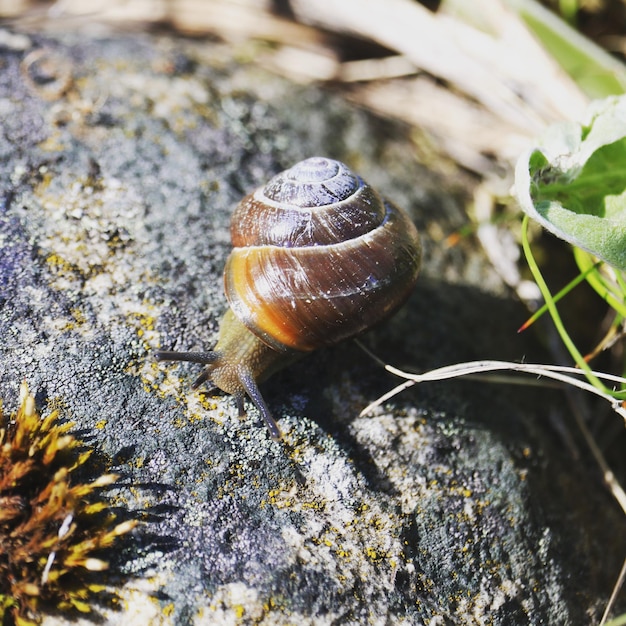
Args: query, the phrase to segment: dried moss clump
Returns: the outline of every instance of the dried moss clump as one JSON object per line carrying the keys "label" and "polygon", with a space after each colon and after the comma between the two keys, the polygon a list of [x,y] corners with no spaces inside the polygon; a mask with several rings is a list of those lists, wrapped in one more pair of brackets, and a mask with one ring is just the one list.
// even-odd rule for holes
{"label": "dried moss clump", "polygon": [[91,456],[91,451],[68,432],[72,424],[59,424],[57,411],[42,419],[36,410],[33,396],[29,392],[27,385],[23,383],[20,390],[20,406],[15,416],[9,418],[0,410],[0,622],[1,626],[36,624],[40,622],[42,611],[52,610],[90,612],[93,599],[108,594],[95,573],[107,568],[108,563],[100,558],[102,550],[111,546],[119,536],[128,532],[136,525],[135,520],[118,523],[107,502],[98,496],[98,491],[117,480],[114,474],[103,474],[88,484],[78,482],[75,472]]}

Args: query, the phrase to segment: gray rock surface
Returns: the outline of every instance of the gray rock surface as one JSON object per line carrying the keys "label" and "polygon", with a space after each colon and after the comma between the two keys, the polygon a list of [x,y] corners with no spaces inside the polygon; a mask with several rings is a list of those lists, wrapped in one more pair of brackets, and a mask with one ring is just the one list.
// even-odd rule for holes
{"label": "gray rock surface", "polygon": [[153,349],[208,349],[214,342],[225,304],[220,273],[229,250],[228,217],[242,195],[301,158],[321,153],[345,161],[398,204],[408,208],[422,232],[425,248],[423,273],[415,293],[398,315],[363,338],[386,361],[420,370],[474,358],[540,359],[530,339],[514,334],[525,313],[507,293],[471,238],[450,250],[440,240],[465,222],[455,179],[433,174],[418,162],[406,128],[370,116],[321,89],[296,87],[232,58],[231,50],[218,45],[146,36],[32,35],[26,49],[0,49],[0,396],[14,408],[20,380],[27,379],[42,409],[59,405],[93,447],[124,477],[115,502],[144,516],[130,552],[118,555],[115,569],[126,576],[124,611],[103,613],[108,623],[221,624],[587,624],[596,619],[609,593],[626,546],[624,524],[585,454],[576,460],[550,426],[549,415],[568,412],[559,394],[465,381],[439,383],[406,392],[369,417],[358,418],[359,410],[397,382],[351,343],[316,353],[279,373],[262,387],[284,433],[284,442],[272,441],[254,409],[241,421],[230,398],[190,390],[198,365],[159,365],[150,357]]}

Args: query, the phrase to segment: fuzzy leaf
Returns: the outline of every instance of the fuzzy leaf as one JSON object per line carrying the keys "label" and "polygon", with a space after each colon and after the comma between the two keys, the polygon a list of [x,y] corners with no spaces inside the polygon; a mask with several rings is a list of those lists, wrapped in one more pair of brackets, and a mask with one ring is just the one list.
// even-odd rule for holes
{"label": "fuzzy leaf", "polygon": [[567,122],[551,126],[540,140],[539,146],[525,153],[518,162],[515,175],[515,194],[524,211],[555,235],[620,269],[626,270],[626,95],[594,102],[587,110],[583,124]]}

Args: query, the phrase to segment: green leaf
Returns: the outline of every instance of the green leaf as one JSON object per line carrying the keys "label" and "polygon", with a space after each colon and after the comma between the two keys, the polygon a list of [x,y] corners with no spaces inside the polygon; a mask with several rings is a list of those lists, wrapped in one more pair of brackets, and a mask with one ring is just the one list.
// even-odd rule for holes
{"label": "green leaf", "polygon": [[626,270],[626,95],[594,102],[589,108],[582,123],[566,122],[549,127],[535,148],[522,155],[516,167],[514,192],[524,211],[555,235],[622,270]]}

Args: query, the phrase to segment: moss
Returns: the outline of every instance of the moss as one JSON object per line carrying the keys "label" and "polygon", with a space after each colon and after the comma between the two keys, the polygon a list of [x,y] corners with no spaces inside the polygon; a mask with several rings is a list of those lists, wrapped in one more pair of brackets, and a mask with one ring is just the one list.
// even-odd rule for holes
{"label": "moss", "polygon": [[114,483],[117,477],[112,474],[102,474],[90,482],[82,482],[77,478],[78,468],[85,465],[92,453],[70,433],[71,423],[59,423],[57,409],[43,419],[36,410],[34,399],[24,382],[20,390],[20,407],[11,418],[0,409],[0,557],[0,623],[4,626],[34,624],[40,623],[43,612],[56,611],[90,613],[94,599],[114,598],[102,583],[102,571],[109,566],[102,556],[117,540],[135,527],[136,521],[132,520],[120,522],[100,494],[103,488]]}

